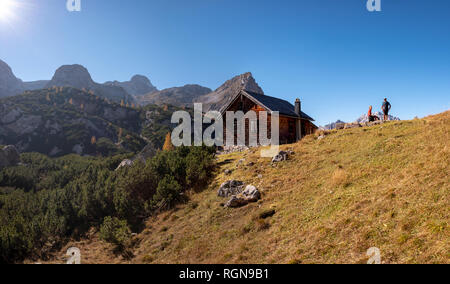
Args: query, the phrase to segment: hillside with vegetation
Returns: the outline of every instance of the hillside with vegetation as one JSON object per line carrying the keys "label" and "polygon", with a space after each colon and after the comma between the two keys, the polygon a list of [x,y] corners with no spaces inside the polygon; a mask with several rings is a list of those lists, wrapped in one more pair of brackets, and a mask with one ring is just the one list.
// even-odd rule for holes
{"label": "hillside with vegetation", "polygon": [[55,251],[59,249],[72,239],[86,238],[93,231],[99,230],[104,240],[115,244],[115,249],[123,255],[129,255],[128,242],[132,232],[141,232],[144,227],[144,221],[152,215],[172,208],[177,204],[188,200],[186,193],[194,189],[198,190],[206,185],[211,177],[214,149],[202,147],[189,148],[182,147],[172,151],[160,152],[144,164],[138,161],[134,165],[118,168],[120,162],[128,156],[121,155],[109,158],[93,157],[82,157],[75,155],[52,159],[40,154],[22,154],[21,159],[22,164],[0,170],[0,263],[22,262],[25,258],[46,259]]}
{"label": "hillside with vegetation", "polygon": [[28,91],[21,95],[0,99],[0,144],[7,145],[15,145],[20,152],[36,152],[58,157],[73,153],[84,155],[98,155],[107,156],[132,152],[140,152],[149,142],[156,150],[162,148],[165,136],[172,128],[170,121],[171,115],[177,108],[166,106],[159,107],[152,105],[142,108],[124,102],[116,103],[96,95],[92,92],[68,87],[53,87],[53,88],[34,91]]}
{"label": "hillside with vegetation", "polygon": [[[449,228],[450,204],[450,182],[448,174],[450,170],[450,111],[442,114],[412,121],[393,122],[373,127],[324,132],[309,136],[297,144],[282,146],[295,152],[287,161],[272,165],[270,159],[260,158],[259,149],[219,156],[214,178],[205,190],[188,192],[189,202],[176,205],[175,209],[163,212],[147,219],[141,233],[132,236],[127,247],[131,253],[128,257],[115,253],[114,245],[103,240],[101,231],[93,231],[89,238],[73,240],[50,258],[50,263],[62,263],[68,247],[75,246],[81,249],[83,263],[367,263],[366,251],[372,247],[379,247],[383,263],[450,263],[450,235]],[[260,201],[235,209],[222,207],[227,200],[217,196],[217,189],[226,180],[238,180],[257,186],[263,196]]]}

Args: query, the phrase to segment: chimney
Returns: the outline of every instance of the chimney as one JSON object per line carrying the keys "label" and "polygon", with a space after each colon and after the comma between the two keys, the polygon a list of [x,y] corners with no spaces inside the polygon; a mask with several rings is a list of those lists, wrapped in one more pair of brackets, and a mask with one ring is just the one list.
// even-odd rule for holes
{"label": "chimney", "polygon": [[298,141],[302,139],[303,135],[302,136],[301,121],[301,102],[299,98],[297,98],[295,102],[295,112],[299,117],[300,118],[296,120],[296,140]]}
{"label": "chimney", "polygon": [[301,114],[301,102],[299,98],[297,98],[295,102],[295,113],[300,116]]}

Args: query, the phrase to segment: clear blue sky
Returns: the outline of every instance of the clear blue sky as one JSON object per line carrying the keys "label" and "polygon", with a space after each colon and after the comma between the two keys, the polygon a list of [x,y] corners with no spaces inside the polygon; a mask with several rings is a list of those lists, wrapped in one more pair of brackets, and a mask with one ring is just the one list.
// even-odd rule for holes
{"label": "clear blue sky", "polygon": [[86,65],[95,81],[127,80],[134,74],[146,74],[159,89],[193,83],[200,84],[214,89],[232,76],[250,71],[268,95],[279,97],[293,102],[297,96],[302,99],[304,111],[315,117],[319,126],[338,119],[352,121],[367,111],[369,104],[379,110],[383,98],[388,97],[393,105],[393,114],[405,119],[441,112],[450,109],[450,0],[382,0],[382,13],[368,13],[365,0],[297,0],[289,1],[237,0],[82,0],[82,13],[68,13],[65,0],[14,0],[23,3],[15,20],[6,23],[0,21],[0,58],[12,67],[17,77],[26,80],[49,79],[60,65],[77,63]]}

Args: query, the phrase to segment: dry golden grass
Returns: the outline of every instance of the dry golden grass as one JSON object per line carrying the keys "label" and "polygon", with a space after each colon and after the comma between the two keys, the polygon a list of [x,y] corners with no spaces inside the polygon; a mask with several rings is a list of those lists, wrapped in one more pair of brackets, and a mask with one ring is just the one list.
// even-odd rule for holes
{"label": "dry golden grass", "polygon": [[[383,263],[450,263],[450,235],[449,228],[450,206],[450,136],[450,112],[418,120],[387,123],[376,127],[327,132],[325,139],[317,140],[317,135],[311,135],[299,143],[282,147],[297,152],[289,161],[272,166],[270,160],[261,158],[257,150],[219,157],[222,164],[209,188],[201,193],[191,194],[189,203],[148,220],[147,227],[137,238],[134,263],[367,263],[366,251],[373,246],[381,249]],[[256,186],[262,191],[262,201],[237,209],[226,209],[220,206],[225,200],[216,196],[218,185],[229,179],[237,179]],[[128,262],[105,252],[97,253],[103,257],[89,256],[88,262]],[[95,241],[79,248],[88,251],[106,249],[105,245]],[[275,214],[269,218],[263,214],[269,210],[275,210]],[[224,169],[233,169],[230,177],[223,175]],[[241,158],[246,160],[243,166],[236,168],[237,163]],[[250,162],[256,163],[251,167],[244,166]]]}

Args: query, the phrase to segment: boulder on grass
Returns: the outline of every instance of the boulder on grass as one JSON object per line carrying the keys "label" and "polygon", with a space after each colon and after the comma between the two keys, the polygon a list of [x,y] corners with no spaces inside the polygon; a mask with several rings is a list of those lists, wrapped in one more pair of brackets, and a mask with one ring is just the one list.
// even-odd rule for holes
{"label": "boulder on grass", "polygon": [[236,195],[242,192],[244,188],[244,182],[241,181],[231,180],[230,181],[224,182],[220,187],[218,191],[218,196],[221,197],[229,197],[235,195]]}
{"label": "boulder on grass", "polygon": [[243,190],[242,194],[247,201],[250,202],[254,202],[258,201],[261,197],[261,195],[257,188],[256,187],[252,185],[248,185],[244,191]]}
{"label": "boulder on grass", "polygon": [[251,185],[248,185],[245,190],[241,193],[237,195],[233,195],[229,201],[225,204],[225,207],[230,208],[236,208],[244,206],[252,202],[256,202],[261,198],[261,194],[260,193],[256,187]]}
{"label": "boulder on grass", "polygon": [[225,204],[225,207],[230,208],[238,208],[247,205],[249,202],[242,198],[236,196],[232,196],[230,200]]}
{"label": "boulder on grass", "polygon": [[284,151],[280,151],[274,158],[273,156],[272,163],[277,163],[282,162],[288,160],[289,153],[288,155],[288,153]]}

